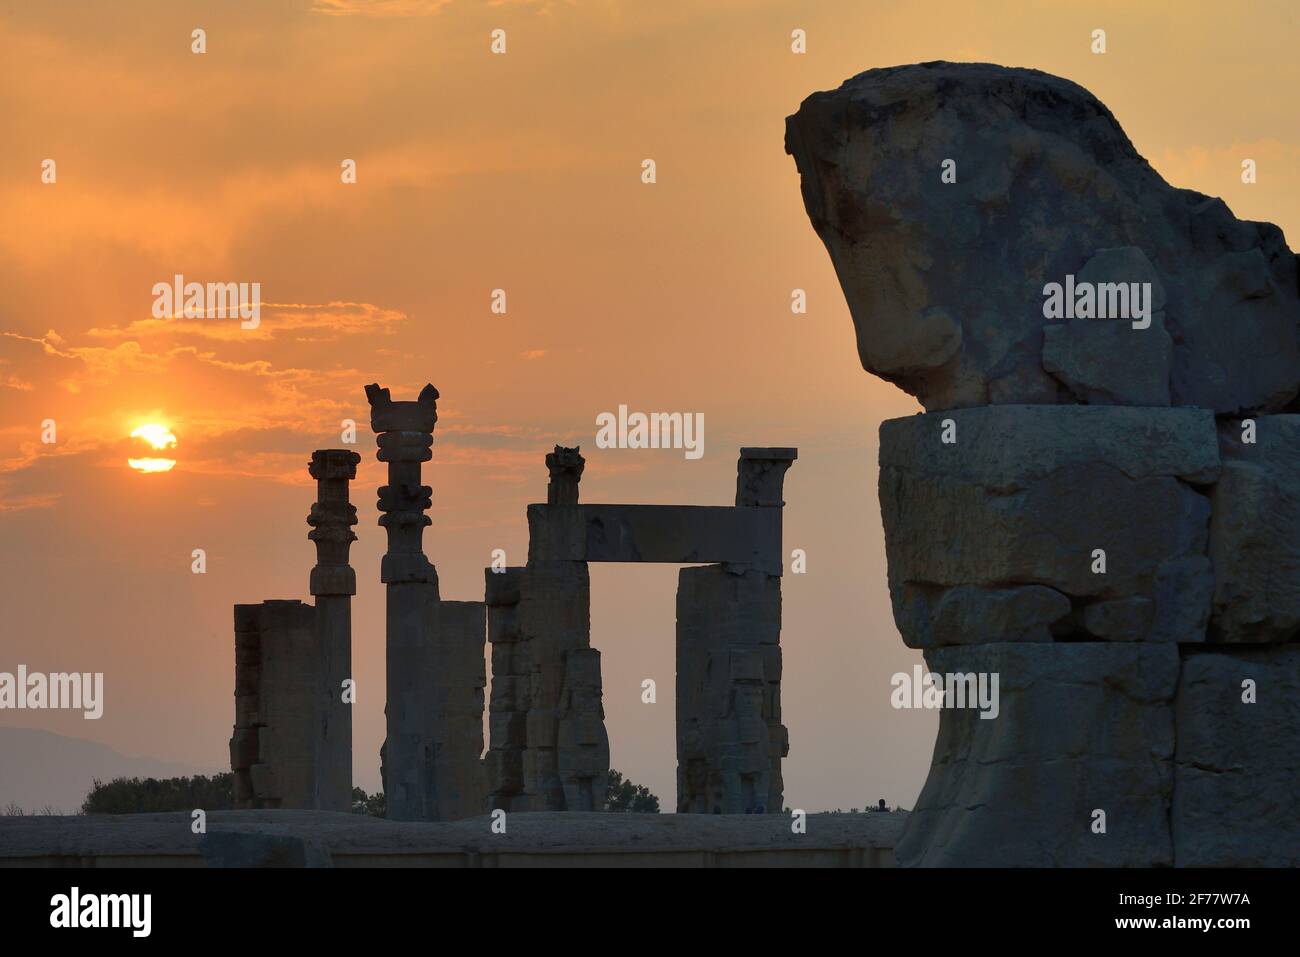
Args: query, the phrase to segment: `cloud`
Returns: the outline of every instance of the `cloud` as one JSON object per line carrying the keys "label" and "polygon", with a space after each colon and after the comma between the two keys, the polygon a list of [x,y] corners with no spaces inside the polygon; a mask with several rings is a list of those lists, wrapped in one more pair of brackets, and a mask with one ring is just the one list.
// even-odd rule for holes
{"label": "cloud", "polygon": [[178,318],[137,320],[123,327],[92,328],[88,334],[94,338],[117,339],[130,337],[189,336],[230,342],[273,339],[280,333],[320,330],[328,334],[308,338],[312,342],[332,341],[342,336],[363,333],[391,335],[407,317],[404,313],[372,304],[336,301],[325,304],[262,303],[261,323],[255,328],[244,329],[239,319]]}
{"label": "cloud", "polygon": [[399,17],[413,17],[435,15],[450,4],[453,0],[315,0],[310,12],[328,16]]}

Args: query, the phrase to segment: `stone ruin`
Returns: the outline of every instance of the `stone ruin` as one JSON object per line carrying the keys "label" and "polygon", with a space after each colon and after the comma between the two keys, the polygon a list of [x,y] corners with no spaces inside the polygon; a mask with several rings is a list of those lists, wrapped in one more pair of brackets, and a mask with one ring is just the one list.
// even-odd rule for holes
{"label": "stone ruin", "polygon": [[[388,483],[378,489],[379,522],[388,535],[380,576],[386,588],[386,737],[379,759],[390,820],[457,820],[493,811],[592,811],[604,807],[611,758],[602,702],[600,652],[590,645],[589,562],[664,562],[698,566],[681,569],[677,601],[677,707],[678,811],[705,813],[780,813],[783,806],[782,760],[789,752],[779,707],[783,478],[798,452],[790,448],[742,448],[734,506],[580,505],[579,484],[585,463],[579,449],[558,447],[545,458],[550,477],[546,503],[527,507],[530,542],[526,566],[486,568],[484,601],[444,601],[421,542],[433,491],[421,482],[421,464],[431,460],[438,391],[428,384],[414,401],[393,401],[388,389],[366,386],[379,460],[387,465]],[[310,472],[318,481],[318,499],[309,518],[320,561],[310,577],[315,608],[293,600],[236,606],[236,722],[230,748],[238,808],[351,809],[351,709],[341,693],[350,672],[350,599],[357,587],[347,558],[357,514],[346,493],[360,456],[347,450],[316,451]],[[492,680],[487,751],[482,733],[489,644]]]}
{"label": "stone ruin", "polygon": [[355,539],[356,509],[348,501],[348,484],[355,476],[360,455],[348,450],[317,450],[308,468],[317,485],[317,498],[306,521],[313,527],[308,537],[317,547],[317,565],[311,570],[309,591],[317,599],[314,607],[292,599],[235,606],[236,718],[230,748],[236,808],[313,808],[342,811],[351,810],[351,705],[344,700],[343,688],[351,673],[351,597],[356,591],[355,574],[348,562],[350,546]]}
{"label": "stone ruin", "polygon": [[[869,71],[807,99],[787,122],[786,148],[796,161],[808,216],[830,255],[851,311],[862,367],[916,396],[927,412],[881,424],[879,489],[895,623],[908,647],[922,649],[933,674],[1000,674],[1000,714],[988,721],[971,709],[944,708],[929,776],[896,850],[900,863],[927,865],[1300,865],[1300,407],[1300,302],[1296,260],[1275,225],[1237,220],[1220,199],[1169,186],[1136,151],[1108,109],[1080,86],[1040,72],[978,64],[929,63]],[[1148,320],[1045,317],[1046,286],[1068,280],[1118,298],[1121,283],[1147,283]]]}

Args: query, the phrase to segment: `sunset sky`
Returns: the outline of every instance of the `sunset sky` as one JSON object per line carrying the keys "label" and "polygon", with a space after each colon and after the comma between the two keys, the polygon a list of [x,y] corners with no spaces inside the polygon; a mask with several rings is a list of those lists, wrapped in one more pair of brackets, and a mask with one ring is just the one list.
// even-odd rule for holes
{"label": "sunset sky", "polygon": [[[798,446],[799,458],[786,477],[785,547],[806,549],[808,574],[783,578],[784,718],[790,732],[785,803],[811,810],[915,801],[928,766],[937,716],[890,708],[890,676],[922,660],[902,645],[890,616],[876,488],[876,431],[881,420],[918,411],[912,398],[861,371],[846,306],[828,258],[803,211],[794,161],[783,152],[784,120],[807,95],[869,68],[941,58],[1040,68],[1081,83],[1111,108],[1139,150],[1172,183],[1223,197],[1238,217],[1276,222],[1294,243],[1300,224],[1300,16],[1291,3],[739,2],[333,0],[0,3],[0,670],[105,672],[105,715],[95,722],[69,712],[0,712],[0,725],[38,727],[205,769],[225,769],[234,714],[232,603],[307,597],[311,450],[340,447],[340,421],[359,422],[353,654],[356,783],[376,790],[384,704],[384,632],[374,488],[382,482],[362,386],[376,381],[408,400],[428,381],[441,391],[426,545],[446,599],[480,599],[493,548],[524,564],[527,503],[546,500],[544,455],[555,443],[583,446],[583,501],[731,504],[740,445]],[[674,805],[674,566],[592,566],[592,644],[601,650],[612,765]],[[260,282],[264,310],[257,330],[226,319],[153,319],[151,287],[178,274],[197,281]],[[618,408],[704,413],[705,452],[595,449],[595,417]],[[142,450],[132,431],[151,423],[174,433],[173,470],[143,475],[126,464]],[[793,288],[807,290],[808,315],[790,314]],[[1258,161],[1258,183],[1239,182],[1243,158]],[[658,680],[658,704],[640,703],[645,677]],[[1106,29],[1108,53],[1089,52],[1092,29]],[[807,30],[807,54],[790,52],[792,29]],[[507,315],[489,311],[494,288],[507,291]],[[489,52],[494,28],[507,31],[507,54]],[[356,160],[357,184],[340,183],[342,160]],[[207,574],[191,574],[193,549],[207,551]],[[191,53],[193,29],[206,30],[207,53]],[[657,183],[641,183],[643,159],[656,160]],[[57,183],[41,183],[44,160],[56,161]],[[40,442],[45,419],[55,420],[57,443]]]}

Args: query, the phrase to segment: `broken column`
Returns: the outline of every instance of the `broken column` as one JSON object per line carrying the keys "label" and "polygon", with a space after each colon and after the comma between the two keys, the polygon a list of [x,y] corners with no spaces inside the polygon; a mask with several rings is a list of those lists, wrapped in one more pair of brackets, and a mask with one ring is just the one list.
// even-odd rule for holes
{"label": "broken column", "polygon": [[480,601],[441,601],[439,608],[433,666],[434,683],[425,692],[432,717],[434,746],[434,819],[444,821],[458,820],[479,815],[485,812],[486,786],[482,762],[484,697],[486,682],[485,649],[485,605]]}
{"label": "broken column", "polygon": [[231,765],[234,777],[234,801],[236,808],[315,808],[318,793],[321,688],[319,646],[315,632],[316,609],[297,600],[273,600],[255,604],[234,605],[236,722],[230,744]]}
{"label": "broken column", "polygon": [[[772,570],[740,564],[717,564],[681,569],[677,598],[677,702],[678,813],[781,813],[784,796],[781,761],[789,752],[788,733],[781,721],[780,698],[781,661],[780,636],[781,612],[780,576]],[[783,508],[783,476],[797,456],[797,450],[743,448],[738,465],[736,508]]]}
{"label": "broken column", "polygon": [[567,448],[556,445],[553,452],[546,454],[545,460],[550,476],[547,501],[549,505],[578,505],[578,487],[585,464],[585,460],[580,453],[580,447]]}
{"label": "broken column", "polygon": [[371,408],[371,427],[377,435],[377,458],[388,465],[388,483],[378,489],[379,524],[387,530],[387,551],[382,560],[381,580],[386,586],[386,622],[387,734],[381,754],[381,766],[388,817],[395,820],[436,820],[435,756],[438,732],[428,699],[436,682],[435,647],[439,600],[437,574],[422,551],[422,532],[432,521],[424,513],[431,505],[432,488],[421,484],[421,463],[431,460],[438,391],[429,383],[414,401],[392,401],[389,390],[372,383],[365,388]]}
{"label": "broken column", "polygon": [[[1108,109],[1079,85],[1038,72],[977,64],[931,63],[869,71],[807,99],[787,123],[786,145],[800,171],[805,207],[835,266],[854,321],[862,366],[917,397],[928,413],[881,424],[880,496],[894,618],[905,643],[923,651],[940,720],[930,773],[895,852],[904,865],[1292,866],[1300,862],[1300,827],[1291,797],[1300,785],[1300,705],[1299,506],[1300,417],[1294,416],[1300,373],[1298,264],[1275,225],[1237,220],[1222,200],[1169,186],[1137,152]],[[998,679],[996,700],[977,708],[942,693],[975,678]]]}
{"label": "broken column", "polygon": [[320,657],[320,734],[316,801],[310,806],[339,811],[351,811],[352,771],[352,692],[345,683],[351,681],[351,598],[356,592],[355,573],[349,563],[350,544],[357,539],[352,527],[357,523],[356,507],[349,503],[348,488],[361,457],[354,451],[337,450],[315,450],[309,467],[311,476],[317,480],[317,500],[313,505],[307,522],[313,527],[308,536],[316,545],[317,562],[310,575],[310,592],[315,598],[315,631]]}
{"label": "broken column", "polygon": [[236,723],[230,745],[236,807],[315,809],[347,811],[351,808],[351,704],[343,698],[343,682],[350,677],[350,596],[355,593],[355,576],[347,561],[357,513],[348,501],[348,485],[360,456],[346,450],[317,450],[308,468],[317,482],[317,497],[307,521],[314,527],[309,536],[317,548],[317,563],[311,572],[310,589],[317,601],[314,608],[301,602],[281,600],[235,606],[236,656]]}
{"label": "broken column", "polygon": [[605,808],[610,758],[608,738],[604,718],[600,651],[589,647],[572,650],[565,659],[565,670],[559,705],[556,738],[556,767],[567,811],[599,811]]}
{"label": "broken column", "polygon": [[484,759],[489,810],[516,811],[516,801],[523,790],[523,763],[527,742],[527,719],[530,706],[532,662],[530,652],[519,625],[520,588],[525,569],[521,567],[485,569],[485,601],[487,609],[487,640],[491,644],[492,686],[489,708],[489,749]]}
{"label": "broken column", "polygon": [[[589,790],[600,808],[604,803],[609,757],[600,704],[599,682],[590,681],[590,586],[587,562],[542,558],[537,551],[539,544],[530,533],[530,557],[520,579],[519,630],[529,649],[525,746],[521,762],[523,788],[514,803],[519,810],[570,810],[570,799],[583,803]],[[577,449],[557,448],[546,458],[551,477],[546,510],[562,510],[576,507],[583,460]]]}

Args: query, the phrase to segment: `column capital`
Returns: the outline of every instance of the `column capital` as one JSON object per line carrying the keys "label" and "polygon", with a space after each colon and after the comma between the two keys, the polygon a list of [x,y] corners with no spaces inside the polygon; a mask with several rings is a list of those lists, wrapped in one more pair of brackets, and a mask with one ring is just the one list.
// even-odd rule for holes
{"label": "column capital", "polygon": [[797,458],[797,449],[788,447],[742,447],[738,463],[737,488],[735,506],[784,507],[783,486],[784,474]]}
{"label": "column capital", "polygon": [[569,505],[578,503],[579,495],[578,487],[585,464],[585,459],[580,453],[580,447],[568,448],[556,445],[553,452],[547,454],[545,460],[550,476],[550,482],[548,486],[548,505]]}
{"label": "column capital", "polygon": [[306,522],[313,527],[307,536],[316,546],[317,562],[311,573],[309,589],[312,595],[352,595],[356,593],[355,574],[349,563],[350,544],[358,538],[351,529],[358,521],[355,507],[349,503],[349,481],[355,477],[360,455],[352,450],[329,449],[314,451],[308,467],[310,475],[317,480],[317,500],[312,506]]}

